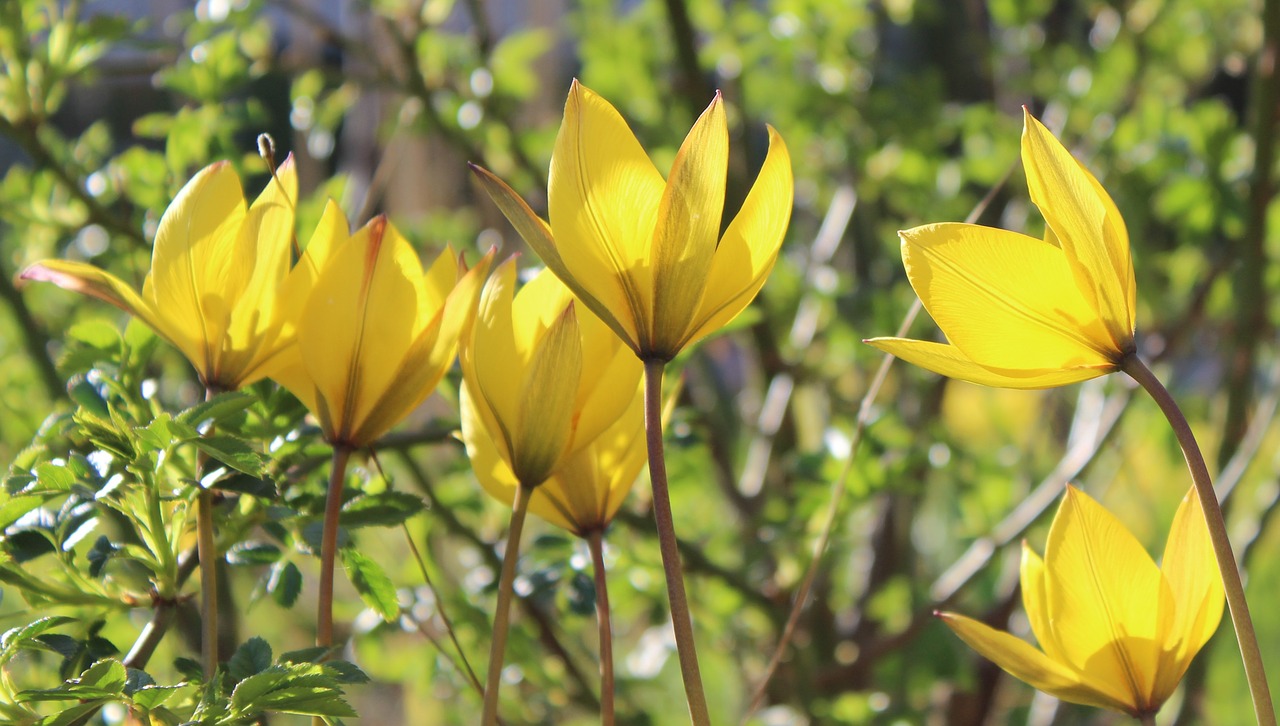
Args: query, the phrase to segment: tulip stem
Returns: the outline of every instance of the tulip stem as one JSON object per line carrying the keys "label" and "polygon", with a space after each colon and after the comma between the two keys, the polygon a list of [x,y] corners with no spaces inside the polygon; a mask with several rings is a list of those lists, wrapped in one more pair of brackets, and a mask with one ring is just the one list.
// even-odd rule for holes
{"label": "tulip stem", "polygon": [[1156,722],[1155,713],[1145,713],[1139,717],[1140,723],[1144,726],[1156,726]]}
{"label": "tulip stem", "polygon": [[682,569],[670,502],[663,444],[662,417],[662,382],[666,361],[651,359],[644,361],[645,386],[644,399],[646,436],[650,475],[653,493],[653,506],[672,617],[675,638],[687,700],[693,724],[697,726],[709,726],[710,720],[698,664],[693,628],[684,585]]}
{"label": "tulip stem", "polygon": [[1218,498],[1203,456],[1189,424],[1169,392],[1136,354],[1129,354],[1119,366],[1150,394],[1167,418],[1183,451],[1206,522],[1223,582],[1227,602],[1239,645],[1258,723],[1262,726],[1276,726],[1275,712],[1265,675],[1263,662],[1249,611],[1241,578],[1231,546]]}
{"label": "tulip stem", "polygon": [[516,488],[510,525],[507,537],[498,588],[498,599],[495,612],[484,696],[482,726],[493,726],[497,723],[499,699],[500,676],[503,667],[508,630],[510,607],[514,593],[514,582],[518,561],[519,545],[533,488],[522,484]]}
{"label": "tulip stem", "polygon": [[218,608],[216,563],[217,557],[212,510],[214,505],[211,491],[201,487],[196,504],[197,548],[201,577],[202,633],[201,643],[202,661],[206,678],[213,679],[219,661],[218,652]]}
{"label": "tulip stem", "polygon": [[340,514],[342,506],[342,494],[348,461],[353,449],[345,445],[334,443],[330,478],[327,491],[321,545],[321,575],[318,602],[316,644],[325,648],[333,646],[333,600],[334,578]]}
{"label": "tulip stem", "polygon": [[601,726],[612,726],[615,722],[615,688],[611,624],[611,613],[608,599],[606,570],[603,554],[603,530],[596,528],[585,535],[592,558],[596,597],[596,609],[599,631],[599,651],[601,682]]}

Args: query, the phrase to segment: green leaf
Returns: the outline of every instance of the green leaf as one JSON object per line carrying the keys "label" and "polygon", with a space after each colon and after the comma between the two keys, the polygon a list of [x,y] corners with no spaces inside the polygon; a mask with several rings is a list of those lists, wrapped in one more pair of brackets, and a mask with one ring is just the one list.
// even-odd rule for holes
{"label": "green leaf", "polygon": [[240,472],[260,478],[264,474],[265,459],[263,455],[252,449],[245,441],[233,436],[215,434],[194,439],[190,442],[214,459]]}
{"label": "green leaf", "polygon": [[173,685],[149,685],[141,687],[132,694],[131,699],[135,707],[149,711],[156,708],[171,698],[179,690],[189,686],[185,683]]}
{"label": "green leaf", "polygon": [[39,722],[40,726],[69,726],[82,720],[85,716],[98,710],[111,699],[102,698],[75,705],[57,714],[46,717]]}
{"label": "green leaf", "polygon": [[302,576],[298,567],[292,562],[277,562],[273,567],[267,585],[267,590],[278,605],[284,608],[291,608],[295,603],[302,588]]}
{"label": "green leaf", "polygon": [[179,413],[175,419],[190,426],[197,427],[206,422],[211,422],[215,425],[221,424],[231,417],[244,411],[256,401],[256,396],[248,393],[237,391],[233,391],[219,394],[207,401],[202,402]]}
{"label": "green leaf", "polygon": [[18,648],[27,647],[29,642],[38,636],[58,627],[75,621],[75,619],[65,616],[47,616],[21,627],[10,629],[0,636],[0,664],[6,662]]}
{"label": "green leaf", "polygon": [[243,566],[266,565],[276,562],[282,554],[280,549],[274,545],[262,542],[240,542],[231,546],[226,553],[227,562],[232,565]]}
{"label": "green leaf", "polygon": [[400,609],[395,586],[379,565],[373,560],[353,548],[346,548],[341,551],[344,567],[351,582],[366,604],[381,615],[387,622],[393,622],[399,617]]}
{"label": "green leaf", "polygon": [[240,646],[228,661],[227,665],[229,677],[238,682],[264,671],[272,666],[272,650],[269,644],[261,637],[255,637],[249,639]]}
{"label": "green leaf", "polygon": [[425,509],[425,504],[420,497],[405,492],[385,491],[378,494],[360,496],[353,499],[344,506],[341,515],[341,525],[350,528],[356,528],[368,526],[394,526],[402,523]]}
{"label": "green leaf", "polygon": [[66,466],[48,462],[36,466],[35,471],[39,485],[44,489],[50,491],[70,491],[75,482],[75,475]]}

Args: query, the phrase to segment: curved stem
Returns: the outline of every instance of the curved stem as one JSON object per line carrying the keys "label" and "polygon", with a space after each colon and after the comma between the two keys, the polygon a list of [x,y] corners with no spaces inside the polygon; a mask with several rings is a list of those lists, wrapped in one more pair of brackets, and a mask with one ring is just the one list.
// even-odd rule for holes
{"label": "curved stem", "polygon": [[508,630],[510,606],[514,592],[514,580],[518,562],[519,544],[533,488],[522,485],[516,488],[511,522],[508,533],[498,587],[498,598],[494,620],[484,696],[482,726],[493,726],[497,723],[500,679],[505,652]]}
{"label": "curved stem", "polygon": [[333,616],[332,612],[334,577],[339,521],[342,503],[341,498],[348,461],[352,450],[345,445],[335,444],[333,450],[331,477],[328,485],[322,535],[321,560],[321,577],[319,589],[316,646],[329,647],[333,645]]}
{"label": "curved stem", "polygon": [[596,610],[599,629],[599,650],[601,681],[601,726],[613,726],[615,719],[615,686],[613,660],[611,613],[608,599],[606,570],[603,554],[602,531],[594,528],[586,537],[592,560],[596,594]]}
{"label": "curved stem", "polygon": [[676,644],[688,703],[693,724],[697,726],[709,726],[710,720],[700,674],[690,613],[684,586],[682,569],[671,509],[664,455],[661,411],[662,405],[661,392],[665,361],[647,359],[644,363],[645,379],[644,408],[649,467],[653,493],[653,507],[664,570]]}
{"label": "curved stem", "polygon": [[1275,712],[1265,675],[1263,663],[1250,615],[1240,574],[1230,543],[1218,499],[1204,459],[1188,422],[1167,390],[1137,355],[1131,354],[1122,361],[1120,369],[1128,374],[1150,394],[1167,418],[1183,451],[1204,515],[1223,582],[1228,606],[1240,649],[1258,723],[1267,726],[1276,726]]}

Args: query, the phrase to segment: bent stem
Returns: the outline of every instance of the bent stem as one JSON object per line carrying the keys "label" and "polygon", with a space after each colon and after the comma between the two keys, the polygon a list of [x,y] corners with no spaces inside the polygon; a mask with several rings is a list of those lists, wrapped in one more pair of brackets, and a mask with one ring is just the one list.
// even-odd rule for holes
{"label": "bent stem", "polygon": [[1276,726],[1274,708],[1265,675],[1263,663],[1245,595],[1244,588],[1228,536],[1224,519],[1205,461],[1188,422],[1167,390],[1136,354],[1130,354],[1121,362],[1120,369],[1132,377],[1150,394],[1167,418],[1183,451],[1206,522],[1223,582],[1228,606],[1240,649],[1258,723],[1267,726]]}
{"label": "bent stem", "polygon": [[340,444],[334,444],[330,480],[328,485],[323,525],[321,552],[321,575],[318,603],[316,644],[325,648],[333,646],[333,599],[334,575],[340,514],[342,505],[341,498],[348,461],[352,451],[350,447]]}
{"label": "bent stem", "polygon": [[684,586],[683,575],[670,502],[664,452],[661,411],[662,405],[661,391],[665,362],[660,360],[644,360],[645,385],[644,400],[646,437],[650,475],[653,493],[653,506],[673,624],[675,638],[688,705],[694,726],[710,726],[710,720],[700,674],[690,613]]}
{"label": "bent stem", "polygon": [[592,558],[596,595],[596,609],[599,631],[599,651],[601,682],[601,718],[602,726],[613,726],[615,719],[615,689],[611,624],[611,613],[608,599],[606,570],[603,555],[602,530],[594,529],[585,535]]}
{"label": "bent stem", "polygon": [[533,488],[522,485],[517,487],[513,503],[512,516],[507,538],[498,586],[498,598],[494,620],[484,696],[482,726],[493,726],[497,723],[500,677],[503,665],[508,630],[510,606],[513,595],[520,540]]}

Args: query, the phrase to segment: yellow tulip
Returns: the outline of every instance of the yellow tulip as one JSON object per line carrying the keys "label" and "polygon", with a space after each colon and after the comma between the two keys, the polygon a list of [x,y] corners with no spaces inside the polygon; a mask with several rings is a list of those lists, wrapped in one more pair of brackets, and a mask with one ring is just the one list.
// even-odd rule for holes
{"label": "yellow tulip", "polygon": [[232,391],[262,378],[287,341],[280,338],[277,295],[289,269],[298,181],[291,156],[280,166],[274,179],[248,209],[238,176],[228,162],[215,163],[201,170],[186,184],[162,215],[153,248],[152,263],[140,294],[118,277],[81,261],[45,260],[28,267],[21,275],[22,279],[48,281],[67,289],[104,300],[137,317],[180,350],[192,364],[206,387]]}
{"label": "yellow tulip", "polygon": [[718,94],[695,124],[680,149],[665,181],[613,105],[575,81],[571,87],[553,154],[549,178],[549,224],[538,217],[504,182],[485,170],[473,166],[483,186],[543,262],[643,360],[670,360],[684,347],[724,326],[740,313],[756,295],[774,265],[789,219],[794,194],[789,155],[780,135],[769,127],[770,146],[764,164],[739,213],[720,237],[728,158],[728,134],[723,103]]}
{"label": "yellow tulip", "polygon": [[[464,377],[461,396],[463,437],[480,480],[492,494],[510,503],[516,486],[539,487],[555,476],[554,491],[534,497],[531,508],[569,530],[589,519],[588,512],[576,510],[580,496],[603,496],[610,517],[628,486],[626,471],[633,480],[645,458],[642,444],[637,454],[625,444],[626,433],[638,442],[643,421],[637,403],[642,364],[590,311],[577,311],[571,291],[545,270],[516,292],[516,264],[511,258],[497,269],[485,288],[475,323],[459,354]],[[591,485],[605,488],[587,495],[575,490],[589,482],[569,483],[566,478],[590,478]],[[604,439],[590,454],[586,450],[603,435]],[[591,470],[606,465],[609,471]],[[573,475],[560,471],[568,466]]]}
{"label": "yellow tulip", "polygon": [[281,334],[295,339],[269,375],[296,395],[318,418],[327,440],[336,446],[358,449],[370,444],[416,407],[431,393],[453,362],[459,338],[470,322],[494,252],[469,271],[449,247],[425,271],[415,250],[383,216],[374,219],[352,236],[347,221],[334,203],[330,202],[310,243],[284,285],[282,305],[287,323]]}
{"label": "yellow tulip", "polygon": [[1134,349],[1135,280],[1126,227],[1112,199],[1101,186],[1038,121],[1026,113],[1021,152],[1032,202],[1039,208],[1046,222],[1045,240],[999,229],[956,223],[931,224],[900,232],[902,255],[909,280],[924,305],[948,339],[949,344],[897,338],[875,338],[866,342],[906,361],[944,375],[984,385],[1013,388],[1047,388],[1092,378],[1117,370]]}
{"label": "yellow tulip", "polygon": [[1223,587],[1197,497],[1191,491],[1182,501],[1170,530],[1161,567],[1157,566],[1131,533],[1103,507],[1077,489],[1070,487],[1052,523],[1043,560],[1024,544],[1021,577],[1023,603],[1041,651],[1018,638],[962,616],[943,612],[939,615],[967,644],[1014,676],[1061,700],[1112,709],[1143,719],[1155,713],[1176,688],[1192,659],[1217,628],[1223,611]]}

